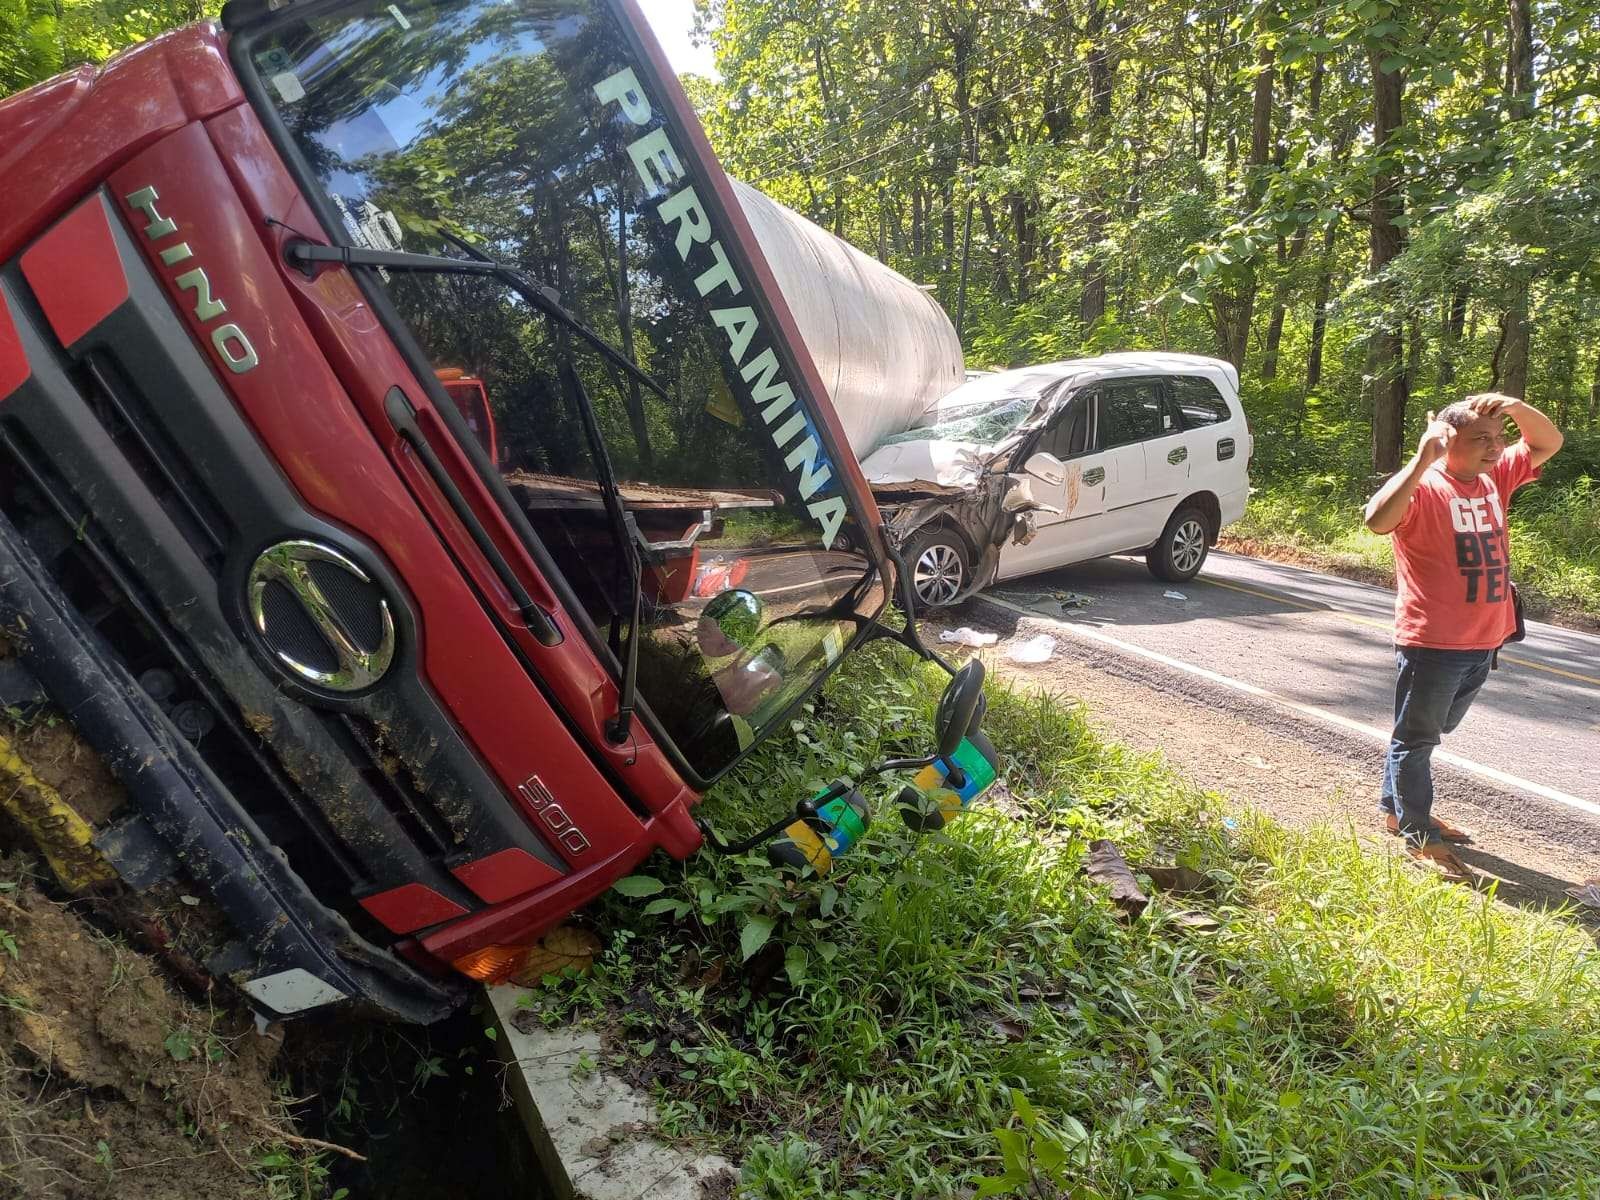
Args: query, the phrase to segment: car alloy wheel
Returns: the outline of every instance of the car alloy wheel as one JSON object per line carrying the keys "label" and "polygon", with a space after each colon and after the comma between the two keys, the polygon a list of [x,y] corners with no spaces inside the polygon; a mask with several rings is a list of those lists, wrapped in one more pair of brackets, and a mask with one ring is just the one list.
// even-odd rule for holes
{"label": "car alloy wheel", "polygon": [[1206,546],[1206,530],[1198,519],[1191,518],[1178,526],[1173,535],[1171,561],[1178,571],[1186,574],[1197,569],[1205,554]]}
{"label": "car alloy wheel", "polygon": [[935,543],[926,547],[918,557],[914,566],[913,581],[918,598],[928,606],[941,606],[950,604],[959,593],[964,583],[964,566],[956,549],[945,543]]}

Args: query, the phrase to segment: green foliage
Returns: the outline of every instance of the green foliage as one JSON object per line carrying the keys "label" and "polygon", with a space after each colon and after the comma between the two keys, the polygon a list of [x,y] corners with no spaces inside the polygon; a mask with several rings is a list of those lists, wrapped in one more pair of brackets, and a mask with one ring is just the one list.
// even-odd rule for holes
{"label": "green foliage", "polygon": [[46,4],[40,0],[0,0],[0,98],[30,86],[75,65],[100,63],[118,51],[178,27],[218,16],[222,0],[63,0]]}
{"label": "green foliage", "polygon": [[[695,81],[696,101],[728,168],[925,285],[955,313],[968,205],[973,209],[963,339],[973,366],[1013,366],[1117,349],[1161,348],[1233,358],[1257,437],[1256,468],[1276,488],[1370,492],[1375,331],[1400,328],[1411,423],[1463,394],[1505,384],[1514,352],[1502,330],[1506,311],[1526,301],[1531,334],[1526,395],[1569,432],[1600,427],[1600,334],[1591,318],[1600,294],[1600,125],[1594,104],[1600,30],[1590,6],[1532,6],[1535,95],[1508,88],[1507,3],[1226,3],[1195,8],[1158,1],[974,7],[941,0],[915,6],[812,0],[702,0],[722,81]],[[1379,272],[1371,267],[1372,188],[1392,175],[1398,204],[1399,253]],[[1574,598],[1600,563],[1566,536],[1548,557],[1551,594]],[[1403,76],[1402,126],[1383,148],[1373,146],[1373,80]],[[1555,577],[1562,561],[1577,568],[1566,588]]]}
{"label": "green foliage", "polygon": [[[744,1164],[743,1195],[767,1197],[955,1197],[968,1191],[1050,1197],[1582,1197],[1600,1186],[1600,1105],[1583,1098],[1600,1083],[1600,978],[1591,941],[1561,918],[1517,912],[1417,873],[1396,856],[1365,851],[1348,831],[1289,832],[1182,784],[1157,762],[1098,740],[1078,709],[1058,699],[991,688],[988,728],[1007,761],[994,793],[940,834],[915,839],[887,814],[825,881],[776,872],[755,856],[653,865],[664,889],[647,903],[613,895],[605,903],[612,944],[588,978],[550,982],[535,1004],[549,1021],[606,1007],[618,1064],[653,1076],[668,1131],[723,1141]],[[903,663],[904,652],[881,647],[844,669],[793,734],[715,790],[704,809],[720,829],[751,830],[824,778],[924,740],[941,676]],[[1214,933],[1188,932],[1175,920],[1179,902],[1158,893],[1142,919],[1124,924],[1079,870],[1088,838],[1112,836],[1133,862],[1178,858],[1218,879]],[[754,917],[770,932],[747,959],[744,934]],[[887,813],[888,783],[872,799]]]}
{"label": "green foliage", "polygon": [[56,5],[38,0],[0,0],[0,97],[57,73],[63,65],[63,51]]}

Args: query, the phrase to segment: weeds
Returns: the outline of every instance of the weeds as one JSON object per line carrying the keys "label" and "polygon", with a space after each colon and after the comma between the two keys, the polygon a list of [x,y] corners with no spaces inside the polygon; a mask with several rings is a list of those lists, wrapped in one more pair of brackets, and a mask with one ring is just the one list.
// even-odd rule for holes
{"label": "weeds", "polygon": [[[1153,761],[1096,740],[1073,705],[991,689],[988,729],[1008,760],[998,794],[939,834],[916,839],[889,817],[824,881],[784,876],[756,857],[649,864],[635,893],[607,900],[612,945],[587,978],[551,981],[536,1004],[547,1021],[608,1010],[612,1064],[654,1084],[668,1132],[724,1143],[745,1165],[745,1194],[767,1197],[954,1197],[975,1189],[1050,1197],[1586,1197],[1600,1187],[1600,980],[1592,943],[1560,917],[1521,913],[1413,872],[1399,858],[1364,851],[1348,833],[1294,834],[1186,786]],[[718,827],[751,830],[850,765],[921,746],[941,679],[877,650],[844,671],[801,721],[794,740],[769,747],[706,801]],[[1222,879],[1215,933],[1185,931],[1160,893],[1142,920],[1124,924],[1079,870],[1089,837],[1113,836],[1135,862],[1179,858]]]}

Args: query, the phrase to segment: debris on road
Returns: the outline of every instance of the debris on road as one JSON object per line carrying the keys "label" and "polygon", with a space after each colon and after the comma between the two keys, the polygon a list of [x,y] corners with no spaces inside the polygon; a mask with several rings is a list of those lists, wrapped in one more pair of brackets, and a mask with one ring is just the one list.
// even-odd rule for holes
{"label": "debris on road", "polygon": [[1044,592],[1008,590],[1004,591],[996,590],[992,593],[997,597],[1022,606],[1049,617],[1062,618],[1069,616],[1074,611],[1086,608],[1096,603],[1093,596],[1066,590],[1056,589]]}
{"label": "debris on road", "polygon": [[955,644],[976,648],[986,647],[997,643],[999,634],[991,632],[980,632],[969,627],[965,626],[952,630],[941,630],[939,634],[939,642]]}
{"label": "debris on road", "polygon": [[1181,601],[1188,601],[1187,595],[1175,590],[1170,589],[1163,592],[1164,597],[1169,599]]}
{"label": "debris on road", "polygon": [[1007,657],[1010,661],[1022,664],[1039,664],[1049,660],[1056,648],[1056,640],[1049,635],[1042,634],[1022,641],[1013,640],[1008,646]]}

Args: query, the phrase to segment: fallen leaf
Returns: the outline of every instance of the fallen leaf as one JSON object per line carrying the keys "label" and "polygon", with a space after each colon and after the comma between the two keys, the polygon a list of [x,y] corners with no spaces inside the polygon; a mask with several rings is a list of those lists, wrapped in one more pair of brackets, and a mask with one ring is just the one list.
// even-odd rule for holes
{"label": "fallen leaf", "polygon": [[1182,865],[1164,866],[1137,864],[1132,868],[1136,875],[1147,876],[1156,889],[1178,895],[1200,894],[1205,895],[1217,895],[1220,889],[1218,881],[1203,873]]}
{"label": "fallen leaf", "polygon": [[991,1030],[998,1036],[1008,1042],[1019,1042],[1025,1040],[1027,1035],[1027,1028],[1017,1021],[1002,1018],[991,1022]]}
{"label": "fallen leaf", "polygon": [[1126,860],[1114,844],[1107,839],[1096,839],[1090,843],[1090,853],[1084,865],[1084,872],[1091,881],[1109,886],[1111,903],[1121,912],[1130,917],[1138,917],[1150,902],[1140,888]]}
{"label": "fallen leaf", "polygon": [[1171,922],[1179,928],[1195,931],[1211,931],[1221,928],[1222,922],[1218,919],[1206,914],[1183,911],[1171,914]]}
{"label": "fallen leaf", "polygon": [[593,1158],[601,1158],[610,1151],[612,1143],[608,1137],[602,1136],[596,1136],[585,1140],[580,1146],[580,1150],[583,1156]]}
{"label": "fallen leaf", "polygon": [[592,967],[594,958],[602,948],[600,940],[592,931],[569,925],[562,925],[546,934],[538,946],[531,950],[511,978],[512,982],[522,986],[534,986],[546,975],[559,974],[570,968],[579,973],[587,973]]}
{"label": "fallen leaf", "polygon": [[1586,880],[1581,884],[1565,890],[1567,895],[1586,907],[1600,908],[1600,876]]}

